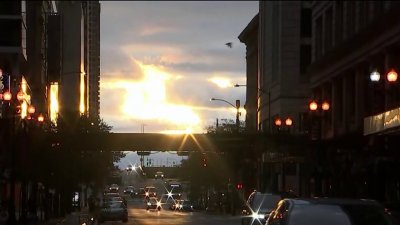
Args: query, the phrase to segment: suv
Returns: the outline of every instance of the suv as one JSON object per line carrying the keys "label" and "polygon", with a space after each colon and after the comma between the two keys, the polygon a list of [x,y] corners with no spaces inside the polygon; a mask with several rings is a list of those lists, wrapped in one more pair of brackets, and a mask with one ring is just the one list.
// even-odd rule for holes
{"label": "suv", "polygon": [[273,210],[277,204],[282,198],[282,195],[278,194],[264,193],[254,191],[250,195],[246,203],[243,207],[242,214],[242,225],[261,225],[265,223],[265,216],[270,214],[269,213]]}

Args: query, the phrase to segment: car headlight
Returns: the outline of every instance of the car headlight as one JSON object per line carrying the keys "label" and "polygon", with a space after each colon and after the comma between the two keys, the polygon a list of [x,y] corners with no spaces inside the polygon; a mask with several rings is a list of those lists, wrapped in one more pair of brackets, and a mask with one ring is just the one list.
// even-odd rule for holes
{"label": "car headlight", "polygon": [[252,217],[256,219],[256,218],[259,219],[264,219],[264,215],[256,213],[254,213],[253,212]]}
{"label": "car headlight", "polygon": [[146,204],[149,206],[151,206],[151,203],[149,202]]}

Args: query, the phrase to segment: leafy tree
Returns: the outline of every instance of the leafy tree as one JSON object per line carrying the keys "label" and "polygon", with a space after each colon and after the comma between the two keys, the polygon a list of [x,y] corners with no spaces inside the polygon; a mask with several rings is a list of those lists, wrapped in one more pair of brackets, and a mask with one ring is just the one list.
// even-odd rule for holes
{"label": "leafy tree", "polygon": [[[222,119],[218,120],[218,125],[211,125],[206,127],[206,130],[208,134],[232,134],[237,133],[237,126],[235,121],[231,119]],[[240,121],[238,134],[239,133],[243,133],[245,130],[245,125],[243,121]]]}
{"label": "leafy tree", "polygon": [[99,118],[89,118],[85,116],[80,116],[71,112],[64,112],[57,122],[57,126],[50,126],[37,129],[36,135],[33,139],[33,150],[31,154],[31,162],[30,166],[34,168],[32,172],[32,180],[43,183],[45,187],[56,189],[61,195],[63,206],[61,212],[67,212],[71,211],[71,203],[73,192],[80,190],[80,184],[84,184],[96,188],[102,187],[104,180],[112,170],[114,162],[125,156],[122,152],[100,151],[87,151],[79,148],[79,141],[83,133],[108,133],[113,128]]}

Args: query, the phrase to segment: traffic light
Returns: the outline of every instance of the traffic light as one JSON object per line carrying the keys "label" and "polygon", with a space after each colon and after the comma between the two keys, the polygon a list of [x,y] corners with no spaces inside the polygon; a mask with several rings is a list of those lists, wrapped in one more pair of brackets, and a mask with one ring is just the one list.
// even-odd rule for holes
{"label": "traffic light", "polygon": [[236,189],[240,190],[243,189],[243,184],[241,183],[237,183],[236,185]]}

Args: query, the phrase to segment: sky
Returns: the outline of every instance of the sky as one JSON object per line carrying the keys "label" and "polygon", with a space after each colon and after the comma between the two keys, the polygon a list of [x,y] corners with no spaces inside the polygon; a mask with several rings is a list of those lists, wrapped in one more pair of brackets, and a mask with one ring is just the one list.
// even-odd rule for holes
{"label": "sky", "polygon": [[[124,1],[120,2],[110,1],[101,1],[101,43],[100,116],[112,128],[111,132],[120,133],[204,133],[207,126],[215,125],[216,119],[235,119],[236,109],[227,103],[220,101],[210,101],[211,98],[223,99],[235,105],[236,99],[241,101],[241,115],[240,120],[244,121],[245,87],[233,87],[233,84],[246,84],[246,46],[238,40],[238,36],[258,12],[258,1]],[[232,42],[231,48],[225,44]]]}

